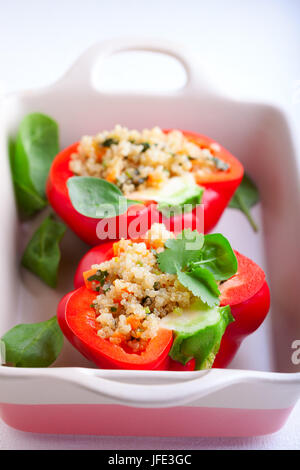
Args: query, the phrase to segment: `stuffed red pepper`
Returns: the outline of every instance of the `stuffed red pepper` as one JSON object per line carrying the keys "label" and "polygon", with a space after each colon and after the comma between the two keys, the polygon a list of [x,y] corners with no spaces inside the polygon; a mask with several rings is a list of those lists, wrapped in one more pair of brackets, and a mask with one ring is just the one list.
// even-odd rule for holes
{"label": "stuffed red pepper", "polygon": [[[134,223],[138,218],[139,228],[139,235],[143,235],[155,222],[162,222],[173,232],[177,227],[203,230],[203,213],[195,209],[201,204],[204,211],[204,223],[205,233],[210,232],[216,224],[243,177],[243,168],[240,162],[221,146],[212,140],[199,134],[176,130],[163,131],[157,127],[150,130],[146,129],[140,132],[117,126],[111,132],[105,131],[95,136],[84,136],[79,143],[75,143],[58,154],[52,164],[47,184],[47,196],[53,208],[81,239],[92,245],[97,245],[104,239],[136,238],[134,231],[137,227]],[[133,229],[130,233],[129,227],[133,222]]]}
{"label": "stuffed red pepper", "polygon": [[142,240],[124,240],[103,244],[90,250],[79,264],[75,279],[76,290],[66,295],[61,301],[58,308],[58,320],[63,333],[77,349],[102,368],[185,370],[204,369],[214,366],[224,367],[230,362],[244,336],[252,332],[261,324],[269,309],[269,292],[263,271],[249,259],[233,251],[227,239],[220,234],[204,235],[189,229],[175,236],[161,224],[154,224]]}

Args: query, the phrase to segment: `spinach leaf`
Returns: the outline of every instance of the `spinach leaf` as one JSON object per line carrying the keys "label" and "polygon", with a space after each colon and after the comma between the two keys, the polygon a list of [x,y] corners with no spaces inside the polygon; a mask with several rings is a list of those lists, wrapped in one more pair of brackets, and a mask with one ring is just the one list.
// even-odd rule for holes
{"label": "spinach leaf", "polygon": [[60,252],[59,244],[66,230],[66,227],[63,223],[56,221],[52,215],[49,215],[42,223],[29,242],[22,257],[22,265],[42,279],[47,284],[52,287],[55,287],[57,283],[57,273],[61,255]]}
{"label": "spinach leaf", "polygon": [[22,214],[26,216],[30,216],[44,208],[47,204],[47,201],[38,195],[33,187],[30,188],[29,185],[23,185],[16,181],[14,181],[15,194],[18,206]]}
{"label": "spinach leaf", "polygon": [[[198,204],[200,204],[203,195],[204,189],[200,186],[195,184],[191,186],[186,186],[186,187],[175,192],[167,198],[159,200],[158,209],[165,217],[169,217],[175,214],[189,212]],[[183,207],[188,204],[188,207]]]}
{"label": "spinach leaf", "polygon": [[221,234],[215,233],[217,234],[209,234],[204,236],[204,244],[201,253],[201,258],[197,261],[191,263],[191,268],[201,267],[205,268],[211,272],[216,280],[220,281],[225,280],[233,276],[237,271],[237,260],[235,255],[228,240]]}
{"label": "spinach leaf", "polygon": [[257,188],[255,184],[251,178],[245,173],[242,181],[231,200],[228,207],[238,209],[244,213],[253,229],[256,233],[258,231],[258,227],[252,217],[250,211],[251,207],[255,206],[259,201],[259,193]]}
{"label": "spinach leaf", "polygon": [[13,179],[15,187],[17,202],[22,212],[27,215],[31,215],[42,208],[47,204],[45,193],[45,185],[48,174],[53,158],[59,152],[58,133],[58,126],[56,122],[49,117],[40,113],[33,113],[26,116],[22,121],[19,127],[15,145],[13,158],[11,158]]}
{"label": "spinach leaf", "polygon": [[33,324],[19,324],[7,332],[1,339],[5,345],[5,359],[6,363],[11,363],[17,367],[47,367],[55,361],[61,351],[63,344],[63,335],[58,325],[56,315],[50,319],[46,321]]}
{"label": "spinach leaf", "polygon": [[68,179],[67,183],[69,194],[73,207],[80,213],[88,217],[95,218],[110,218],[125,213],[130,205],[136,204],[141,202],[130,200],[125,197],[117,186],[103,179],[97,177],[81,176],[75,176]]}

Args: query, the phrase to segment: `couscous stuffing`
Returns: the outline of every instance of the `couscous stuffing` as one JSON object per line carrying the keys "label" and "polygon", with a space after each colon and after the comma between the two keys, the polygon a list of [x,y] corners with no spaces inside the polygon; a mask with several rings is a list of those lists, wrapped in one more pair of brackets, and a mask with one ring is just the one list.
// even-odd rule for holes
{"label": "couscous stuffing", "polygon": [[126,196],[137,191],[142,191],[148,188],[160,189],[168,179],[175,176],[181,176],[192,171],[195,176],[203,176],[208,173],[224,171],[229,170],[229,165],[216,156],[220,150],[218,144],[212,143],[209,148],[202,148],[184,135],[180,130],[175,130],[165,133],[158,127],[141,131],[131,130],[118,125],[111,131],[105,131],[94,136],[83,136],[79,144],[77,152],[72,154],[69,167],[74,174],[80,176],[95,176],[106,180],[118,186]]}
{"label": "couscous stuffing", "polygon": [[148,341],[156,335],[159,328],[160,318],[174,311],[188,308],[195,299],[192,293],[179,283],[176,275],[161,272],[157,263],[156,254],[164,250],[164,243],[167,239],[175,237],[173,233],[167,231],[163,224],[153,224],[142,242],[134,242],[122,239],[114,244],[114,256],[111,260],[92,266],[93,274],[88,278],[92,285],[99,293],[92,305],[96,312],[99,326],[98,335],[116,344],[127,345],[132,352],[141,352],[146,348]]}

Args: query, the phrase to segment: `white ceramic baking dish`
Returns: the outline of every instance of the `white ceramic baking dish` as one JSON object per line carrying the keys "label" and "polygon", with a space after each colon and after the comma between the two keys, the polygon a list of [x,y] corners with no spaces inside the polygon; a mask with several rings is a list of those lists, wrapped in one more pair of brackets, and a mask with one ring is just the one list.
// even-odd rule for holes
{"label": "white ceramic baking dish", "polygon": [[[300,220],[298,171],[291,133],[285,115],[279,110],[263,104],[238,102],[212,91],[204,80],[196,58],[179,47],[165,43],[120,40],[96,45],[84,53],[63,79],[48,88],[9,95],[2,100],[0,129],[2,202],[0,208],[1,231],[0,240],[1,263],[0,278],[1,300],[0,335],[17,323],[45,320],[55,313],[58,299],[72,288],[72,279],[77,261],[88,248],[69,231],[63,242],[63,258],[58,289],[52,290],[28,272],[20,268],[19,261],[23,248],[42,215],[32,223],[20,224],[17,218],[8,160],[7,147],[9,137],[14,135],[22,116],[33,111],[45,112],[57,120],[60,126],[62,148],[69,145],[83,134],[92,133],[119,123],[135,128],[158,125],[164,128],[178,128],[201,132],[216,139],[240,159],[259,186],[262,203],[253,211],[261,230],[255,235],[243,215],[233,210],[227,210],[216,230],[228,236],[234,247],[260,264],[266,271],[271,290],[272,308],[268,319],[260,329],[245,341],[232,365],[232,369],[195,372],[139,372],[97,369],[66,342],[63,352],[52,368],[46,369],[23,369],[0,367],[0,414],[5,422],[16,428],[32,432],[171,436],[255,435],[273,432],[282,426],[300,395],[300,366],[297,362],[296,340],[300,340],[299,279],[299,246]],[[183,89],[166,93],[102,93],[95,88],[91,79],[96,61],[101,74],[105,59],[114,53],[129,50],[141,50],[161,52],[179,60],[186,70],[187,82]]]}

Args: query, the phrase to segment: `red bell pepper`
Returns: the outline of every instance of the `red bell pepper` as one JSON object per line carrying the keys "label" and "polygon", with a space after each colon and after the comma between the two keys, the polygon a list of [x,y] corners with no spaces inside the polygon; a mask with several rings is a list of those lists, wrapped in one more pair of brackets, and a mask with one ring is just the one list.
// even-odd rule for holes
{"label": "red bell pepper", "polygon": [[[100,219],[91,218],[83,215],[76,211],[71,202],[67,187],[67,180],[74,175],[69,168],[70,157],[76,150],[79,143],[75,143],[62,151],[55,157],[50,170],[46,191],[50,204],[57,213],[83,241],[91,245],[99,245],[99,240],[96,229]],[[197,183],[205,188],[202,200],[204,207],[204,223],[205,233],[210,232],[218,221],[243,177],[243,168],[240,162],[225,149],[221,145],[217,155],[222,160],[230,165],[230,169],[201,177],[197,177]],[[174,227],[178,226],[178,219],[184,219],[180,229],[185,228],[197,229],[197,216],[195,210],[183,215],[179,215],[166,219],[161,213],[157,211],[155,201],[147,201],[141,205],[131,206],[126,213],[116,217],[116,232],[119,233],[120,226],[128,228],[131,222],[137,218],[146,217],[145,231],[149,229],[152,223],[157,222],[164,223],[169,222],[168,229],[174,232]],[[184,135],[192,141],[203,148],[208,148],[214,141],[207,137],[194,133],[183,131]],[[131,234],[122,232],[125,238],[129,238]]]}
{"label": "red bell pepper", "polygon": [[151,370],[160,368],[168,356],[173,340],[171,330],[164,329],[160,329],[155,337],[149,341],[147,348],[140,354],[135,354],[127,351],[122,347],[98,336],[97,334],[95,309],[90,306],[97,295],[97,292],[90,290],[83,286],[70,293],[63,297],[58,307],[57,315],[59,324],[64,334],[73,345],[86,357],[97,365],[102,368],[134,369]]}
{"label": "red bell pepper", "polygon": [[[221,296],[220,301],[220,306],[230,305],[231,309],[231,313],[236,320],[228,325],[222,338],[220,348],[214,361],[213,368],[223,368],[228,366],[234,357],[245,337],[257,330],[264,320],[270,308],[270,291],[266,280],[264,271],[255,263],[250,259],[236,251],[235,252],[238,262],[238,271],[234,276],[220,285]],[[195,366],[194,359],[183,365],[169,358],[168,370],[194,370]],[[77,273],[76,282],[77,282],[79,273]]]}
{"label": "red bell pepper", "polygon": [[[125,352],[120,346],[111,345],[108,341],[100,338],[95,332],[95,316],[94,309],[89,306],[97,294],[84,286],[83,272],[88,271],[93,264],[99,264],[113,257],[113,242],[108,242],[89,250],[79,263],[74,279],[75,290],[63,298],[58,307],[58,320],[63,332],[75,347],[101,367],[118,367],[132,369],[157,369],[186,371],[195,369],[195,361],[191,360],[185,366],[171,359],[168,354],[172,344],[172,335],[165,330],[161,330],[156,340],[152,339],[144,354],[137,359],[135,354]],[[228,325],[222,339],[219,351],[212,367],[224,368],[230,363],[237,351],[243,339],[259,327],[267,315],[270,304],[270,295],[264,272],[258,265],[248,258],[235,251],[238,262],[238,271],[234,276],[220,285],[221,297],[221,306],[230,305],[232,314],[236,321]]]}

